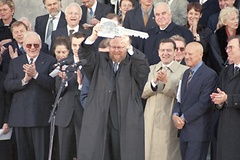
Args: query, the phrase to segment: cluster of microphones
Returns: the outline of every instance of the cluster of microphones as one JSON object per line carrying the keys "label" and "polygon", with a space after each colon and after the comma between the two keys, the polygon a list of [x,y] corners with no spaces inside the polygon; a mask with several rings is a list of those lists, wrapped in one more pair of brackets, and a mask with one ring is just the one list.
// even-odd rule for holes
{"label": "cluster of microphones", "polygon": [[57,63],[52,66],[55,68],[49,75],[52,77],[53,77],[57,76],[59,71],[61,71],[62,66],[67,65],[66,70],[65,68],[65,72],[72,72],[77,71],[77,70],[80,66],[84,66],[87,62],[87,60],[86,59],[82,59],[75,63],[74,64],[74,59],[72,58],[65,58],[63,59]]}

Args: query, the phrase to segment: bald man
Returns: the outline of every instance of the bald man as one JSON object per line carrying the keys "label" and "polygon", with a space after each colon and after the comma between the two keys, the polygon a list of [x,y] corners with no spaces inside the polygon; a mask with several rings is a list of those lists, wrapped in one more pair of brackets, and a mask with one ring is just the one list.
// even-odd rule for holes
{"label": "bald man", "polygon": [[213,107],[211,101],[210,95],[215,88],[217,80],[217,74],[211,69],[205,65],[202,61],[203,52],[203,48],[201,44],[197,42],[191,42],[186,46],[185,53],[185,59],[186,65],[191,67],[184,72],[182,82],[178,92],[177,101],[174,106],[172,118],[174,124],[177,129],[179,129],[180,143],[180,148],[181,152],[182,160],[206,160],[210,139],[210,130],[211,120],[213,112]]}

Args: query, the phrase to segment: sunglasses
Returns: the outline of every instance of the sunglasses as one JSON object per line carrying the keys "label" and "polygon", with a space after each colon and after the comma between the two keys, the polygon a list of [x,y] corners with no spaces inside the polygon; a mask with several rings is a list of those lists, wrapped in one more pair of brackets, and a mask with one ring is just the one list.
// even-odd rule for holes
{"label": "sunglasses", "polygon": [[176,47],[177,51],[181,50],[180,51],[182,52],[186,49],[183,47]]}
{"label": "sunglasses", "polygon": [[26,48],[30,49],[31,47],[32,49],[32,46],[37,49],[38,48],[40,47],[40,44],[26,44]]}

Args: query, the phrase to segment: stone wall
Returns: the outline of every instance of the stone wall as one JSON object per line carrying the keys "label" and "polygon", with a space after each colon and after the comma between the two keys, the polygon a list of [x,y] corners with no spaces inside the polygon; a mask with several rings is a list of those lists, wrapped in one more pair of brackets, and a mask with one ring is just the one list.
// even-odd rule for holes
{"label": "stone wall", "polygon": [[[47,12],[44,7],[42,0],[13,0],[15,4],[15,11],[14,18],[18,19],[19,18],[24,16],[28,18],[29,18],[32,23],[32,29],[34,29],[35,22],[35,18],[40,15],[46,14]],[[81,6],[81,0],[62,0],[62,10],[64,11],[67,5],[73,2],[76,2],[80,4]]]}

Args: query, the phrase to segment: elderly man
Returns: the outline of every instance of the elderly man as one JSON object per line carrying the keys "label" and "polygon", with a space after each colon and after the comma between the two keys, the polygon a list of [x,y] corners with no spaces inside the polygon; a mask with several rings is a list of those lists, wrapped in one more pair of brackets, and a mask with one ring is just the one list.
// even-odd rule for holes
{"label": "elderly man", "polygon": [[84,112],[80,138],[79,151],[77,158],[81,160],[144,160],[144,129],[143,108],[140,95],[141,96],[149,71],[148,61],[143,53],[131,47],[129,37],[124,36],[111,38],[108,45],[109,49],[109,52],[103,52],[96,55],[92,43],[98,38],[97,34],[100,28],[100,24],[97,24],[93,29],[93,33],[82,44],[79,51],[79,55],[81,59],[86,59],[88,63],[83,68],[87,77],[91,82],[90,88]]}
{"label": "elderly man", "polygon": [[5,87],[7,91],[13,93],[13,97],[10,110],[9,117],[9,126],[14,127],[15,132],[18,151],[18,160],[46,160],[48,156],[49,136],[49,125],[48,120],[53,101],[54,79],[49,76],[50,71],[51,72],[53,64],[55,63],[55,58],[49,55],[40,52],[41,46],[41,38],[36,32],[28,31],[25,35],[23,39],[23,47],[26,52],[27,53],[14,59],[10,62],[9,71],[6,77],[5,83]]}
{"label": "elderly man", "polygon": [[178,130],[174,126],[172,122],[171,116],[174,103],[176,97],[178,84],[184,72],[188,67],[180,64],[174,60],[175,55],[176,51],[176,46],[175,42],[171,39],[163,39],[160,41],[158,53],[162,61],[157,64],[150,66],[150,73],[141,98],[147,99],[146,107],[144,112],[145,128],[145,160],[159,160],[160,156],[162,160],[179,160],[180,155],[179,142],[177,135]]}
{"label": "elderly man", "polygon": [[[80,25],[79,27],[79,23],[82,17],[82,10],[78,3],[72,3],[68,5],[65,10],[65,16],[67,23],[67,25],[61,28],[56,30],[57,31],[53,31],[52,36],[52,43],[53,45],[57,37],[62,36],[68,37],[72,35],[74,33],[80,31],[84,32],[84,33],[89,35]],[[51,46],[52,48],[52,45]]]}
{"label": "elderly man", "polygon": [[84,29],[92,29],[92,27],[98,23],[102,17],[104,17],[109,13],[113,13],[113,8],[108,5],[101,3],[96,0],[82,0],[83,5],[81,6],[82,10],[82,20],[80,22],[80,26],[81,24]]}
{"label": "elderly man", "polygon": [[239,111],[240,105],[239,101],[240,97],[240,90],[239,81],[240,75],[239,71],[240,65],[240,35],[231,37],[228,41],[228,44],[226,48],[226,53],[227,51],[229,61],[234,63],[223,69],[219,77],[217,92],[211,95],[212,101],[216,104],[218,109],[220,109],[220,116],[218,128],[217,150],[216,159],[219,160],[231,159],[232,160],[240,158],[240,153],[238,149],[240,146],[240,136],[239,138],[240,130],[240,115]]}
{"label": "elderly man", "polygon": [[210,93],[211,94],[215,88],[217,80],[217,74],[211,69],[205,65],[202,61],[203,52],[203,48],[201,44],[197,42],[191,42],[186,46],[185,51],[185,59],[186,65],[191,67],[184,72],[182,80],[177,97],[177,101],[174,106],[172,118],[174,124],[176,128],[180,130],[180,147],[182,160],[206,160],[207,155],[210,141],[211,137],[211,122],[213,113],[213,109],[210,97]]}
{"label": "elderly man", "polygon": [[40,35],[42,42],[44,42],[50,46],[51,44],[51,39],[52,31],[53,31],[59,28],[65,27],[67,24],[66,22],[64,13],[60,10],[61,6],[61,0],[43,0],[44,7],[45,7],[48,13],[49,14],[41,15],[43,16],[38,16],[35,21],[35,31]]}
{"label": "elderly man", "polygon": [[192,41],[193,41],[193,36],[191,32],[186,28],[175,24],[172,20],[172,14],[170,8],[168,4],[164,2],[159,2],[154,6],[154,10],[155,20],[157,24],[157,26],[148,31],[149,36],[148,39],[147,39],[143,41],[139,40],[136,45],[136,47],[143,51],[146,55],[148,59],[150,65],[155,64],[157,64],[160,60],[159,56],[158,55],[158,45],[161,39],[168,38],[172,36],[177,34],[185,38],[187,44],[188,43]]}

